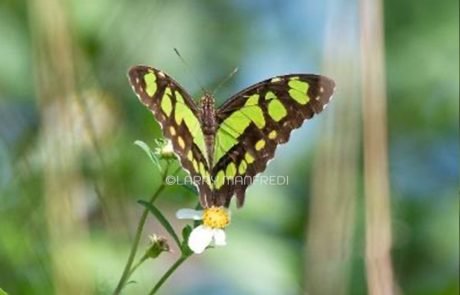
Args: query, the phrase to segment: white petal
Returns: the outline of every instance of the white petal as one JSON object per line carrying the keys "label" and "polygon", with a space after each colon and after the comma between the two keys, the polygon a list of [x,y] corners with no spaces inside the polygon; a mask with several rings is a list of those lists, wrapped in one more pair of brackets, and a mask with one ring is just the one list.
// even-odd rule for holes
{"label": "white petal", "polygon": [[213,237],[214,241],[214,244],[217,246],[225,246],[226,244],[226,235],[224,230],[220,229],[216,229],[215,228]]}
{"label": "white petal", "polygon": [[204,210],[185,209],[181,209],[176,212],[176,217],[179,219],[187,219],[200,220],[202,219],[203,211]]}
{"label": "white petal", "polygon": [[197,227],[191,232],[191,233],[188,240],[188,245],[191,250],[195,253],[199,254],[202,253],[211,242],[213,238],[214,232],[214,230],[210,228],[201,225]]}

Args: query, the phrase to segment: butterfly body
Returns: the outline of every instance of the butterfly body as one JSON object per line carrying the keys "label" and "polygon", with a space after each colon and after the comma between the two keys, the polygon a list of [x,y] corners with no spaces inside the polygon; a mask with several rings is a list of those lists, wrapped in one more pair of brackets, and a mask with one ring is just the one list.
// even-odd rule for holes
{"label": "butterfly body", "polygon": [[215,135],[217,128],[216,112],[215,103],[215,99],[210,94],[206,93],[200,100],[200,117],[201,125],[205,139],[206,148],[208,153],[208,163],[211,167],[213,163],[212,155],[215,153],[214,152]]}
{"label": "butterfly body", "polygon": [[197,105],[188,93],[173,79],[159,70],[146,66],[136,66],[131,68],[128,75],[133,89],[143,104],[150,109],[162,128],[164,136],[172,141],[174,150],[184,167],[194,179],[200,193],[200,200],[203,207],[222,206],[228,207],[233,196],[236,196],[238,207],[243,205],[246,190],[257,174],[265,170],[268,161],[273,158],[278,145],[288,141],[291,131],[301,126],[303,122],[323,110],[331,98],[335,85],[332,80],[323,76],[310,74],[293,74],[276,77],[262,81],[241,91],[230,98],[220,107],[216,109],[214,97],[208,93],[204,94]]}

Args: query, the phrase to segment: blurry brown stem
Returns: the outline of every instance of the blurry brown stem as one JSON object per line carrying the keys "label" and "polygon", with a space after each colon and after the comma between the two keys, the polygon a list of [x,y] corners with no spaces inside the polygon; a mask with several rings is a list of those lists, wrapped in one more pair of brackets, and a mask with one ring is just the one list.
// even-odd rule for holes
{"label": "blurry brown stem", "polygon": [[[142,232],[149,212],[148,208],[145,208],[140,218],[137,226],[136,233],[134,239],[129,256],[124,269],[121,277],[113,294],[119,294],[125,285],[133,271],[144,261],[141,260],[132,270],[132,265],[135,257]],[[165,179],[168,174],[169,166],[170,162],[168,161],[162,176],[161,184],[152,196],[149,202],[151,204],[153,204],[160,194],[165,188]]]}
{"label": "blurry brown stem", "polygon": [[386,295],[395,294],[397,289],[394,279],[391,257],[392,236],[391,231],[391,218],[388,168],[387,131],[385,77],[383,16],[383,4],[381,0],[361,0],[360,14],[361,20],[361,61],[363,117],[364,169],[364,183],[366,222],[366,266],[368,293],[372,295]]}

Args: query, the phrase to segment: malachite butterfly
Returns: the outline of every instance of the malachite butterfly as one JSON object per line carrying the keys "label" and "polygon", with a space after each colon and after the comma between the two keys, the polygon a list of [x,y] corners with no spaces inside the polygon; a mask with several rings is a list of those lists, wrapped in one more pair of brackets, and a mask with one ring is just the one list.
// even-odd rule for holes
{"label": "malachite butterfly", "polygon": [[243,205],[247,188],[257,174],[265,170],[268,161],[273,158],[278,145],[288,141],[291,131],[301,126],[305,120],[310,119],[324,109],[331,99],[335,85],[334,81],[324,76],[309,74],[293,74],[274,77],[255,84],[234,95],[218,108],[215,107],[215,100],[211,94],[205,92],[197,105],[187,92],[174,80],[162,71],[146,66],[134,66],[129,71],[129,79],[133,89],[145,106],[150,109],[161,126],[164,136],[172,142],[174,150],[184,168],[190,173],[200,193],[200,202],[204,208],[224,206],[229,207],[232,196],[236,195],[238,208]]}

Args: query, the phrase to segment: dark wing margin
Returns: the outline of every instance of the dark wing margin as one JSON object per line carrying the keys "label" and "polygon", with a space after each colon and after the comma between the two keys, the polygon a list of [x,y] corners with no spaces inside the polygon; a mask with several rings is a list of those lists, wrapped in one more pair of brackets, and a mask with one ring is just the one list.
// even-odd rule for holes
{"label": "dark wing margin", "polygon": [[212,196],[210,183],[200,180],[205,176],[209,175],[206,153],[204,149],[204,143],[201,130],[200,119],[197,106],[189,94],[174,80],[169,76],[161,71],[147,66],[133,66],[128,73],[128,77],[132,87],[142,103],[152,112],[155,118],[160,124],[164,137],[171,140],[174,151],[177,155],[184,169],[186,169],[192,178],[200,193],[200,199],[203,206],[207,206],[207,200]]}
{"label": "dark wing margin", "polygon": [[[237,206],[241,207],[244,203],[246,189],[253,181],[255,176],[266,169],[268,161],[273,158],[278,145],[288,141],[292,130],[300,127],[304,121],[323,111],[331,99],[334,91],[335,85],[334,81],[326,77],[312,74],[293,74],[268,79],[243,90],[232,97],[217,110],[217,120],[219,124],[219,128],[216,134],[216,149],[220,148],[223,154],[218,156],[211,174],[215,180],[214,202],[218,205],[228,206],[233,195],[237,196]],[[224,183],[219,180],[222,175],[226,176]],[[231,176],[237,176],[238,181],[232,181]],[[242,122],[245,128],[240,127]],[[236,167],[236,174],[235,172],[232,167]]]}

